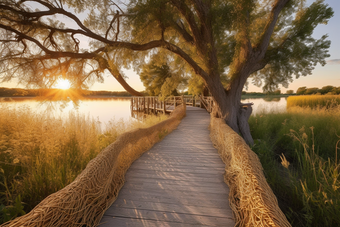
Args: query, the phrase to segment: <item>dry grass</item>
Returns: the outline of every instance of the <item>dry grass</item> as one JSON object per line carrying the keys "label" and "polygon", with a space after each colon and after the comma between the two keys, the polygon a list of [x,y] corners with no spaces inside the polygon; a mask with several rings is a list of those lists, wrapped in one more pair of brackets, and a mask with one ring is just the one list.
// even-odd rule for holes
{"label": "dry grass", "polygon": [[124,183],[124,176],[126,171],[134,160],[151,147],[155,143],[163,138],[163,135],[168,133],[174,129],[180,123],[180,119],[185,116],[185,107],[182,106],[175,110],[170,118],[156,125],[142,129],[137,129],[120,135],[115,142],[106,147],[98,156],[89,162],[85,169],[73,182],[57,192],[49,196],[40,203],[29,213],[1,226],[92,226],[96,226],[99,222],[104,212],[116,198],[120,189]]}
{"label": "dry grass", "polygon": [[287,108],[299,106],[297,107],[308,107],[313,109],[328,108],[326,109],[331,108],[335,106],[340,105],[340,95],[305,95],[301,96],[291,96],[287,98]]}
{"label": "dry grass", "polygon": [[115,141],[119,135],[135,128],[144,128],[165,120],[165,117],[155,117],[149,118],[143,123],[136,121],[128,123],[112,120],[107,126],[105,131],[101,132],[100,127],[100,123],[88,117],[72,114],[65,119],[56,118],[42,113],[35,113],[27,107],[23,107],[19,109],[12,109],[0,103],[0,183],[0,208],[0,223],[8,220],[18,215],[21,215],[30,210],[46,197],[70,184],[84,169],[91,159],[95,158],[100,152],[104,148]]}

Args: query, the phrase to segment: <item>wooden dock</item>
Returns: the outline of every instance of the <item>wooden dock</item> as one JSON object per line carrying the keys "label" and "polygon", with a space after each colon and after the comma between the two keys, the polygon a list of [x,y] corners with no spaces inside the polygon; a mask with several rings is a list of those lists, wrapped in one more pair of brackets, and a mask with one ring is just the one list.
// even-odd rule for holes
{"label": "wooden dock", "polygon": [[208,128],[210,117],[206,110],[199,108],[187,107],[187,115],[173,132],[134,162],[126,174],[126,182],[114,204],[106,211],[101,221],[100,227],[119,226],[146,226],[151,227],[168,226],[181,227],[206,226],[234,226],[233,218],[228,199],[229,189],[223,180],[224,164],[210,141]]}
{"label": "wooden dock", "polygon": [[208,96],[205,97],[201,96],[197,97],[195,96],[187,95],[185,96],[172,96],[168,97],[163,100],[156,96],[146,96],[140,97],[136,96],[131,98],[131,113],[140,112],[147,114],[154,114],[161,113],[165,114],[167,113],[171,113],[175,107],[184,103],[188,106],[192,106],[196,107],[205,108],[209,112],[211,112],[213,107],[213,101],[212,97]]}

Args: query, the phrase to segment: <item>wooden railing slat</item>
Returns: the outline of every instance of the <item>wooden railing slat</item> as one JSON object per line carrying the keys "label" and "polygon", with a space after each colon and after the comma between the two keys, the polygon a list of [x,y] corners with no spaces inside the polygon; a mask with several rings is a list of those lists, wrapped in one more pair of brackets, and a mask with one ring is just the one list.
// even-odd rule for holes
{"label": "wooden railing slat", "polygon": [[173,109],[177,106],[183,104],[197,107],[204,108],[209,112],[213,111],[212,110],[213,101],[211,97],[205,97],[199,96],[201,97],[189,96],[172,96],[168,97],[161,101],[157,96],[147,96],[143,97],[131,97],[131,111],[143,112],[147,114],[153,113],[156,114],[162,112],[163,114],[172,112]]}

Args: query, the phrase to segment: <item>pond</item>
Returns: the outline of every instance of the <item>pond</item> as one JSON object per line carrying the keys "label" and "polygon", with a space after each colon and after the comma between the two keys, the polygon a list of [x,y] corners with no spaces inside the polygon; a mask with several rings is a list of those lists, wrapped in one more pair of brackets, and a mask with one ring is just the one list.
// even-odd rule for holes
{"label": "pond", "polygon": [[262,98],[242,99],[242,103],[254,103],[253,107],[252,105],[253,110],[252,114],[255,115],[263,113],[272,112],[284,112],[286,111],[287,101],[286,97],[277,97],[273,98]]}
{"label": "pond", "polygon": [[[71,111],[91,117],[101,122],[102,127],[112,119],[126,121],[127,122],[133,119],[131,115],[130,106],[131,101],[129,97],[97,97],[84,99],[79,101],[78,105],[76,105],[72,102],[65,103],[58,101],[54,101],[42,102],[35,98],[10,98],[11,101],[2,102],[11,107],[18,108],[25,105],[30,107],[34,111],[42,112],[46,111],[55,115],[53,116],[67,116]],[[263,112],[273,111],[278,112],[284,112],[286,109],[286,98],[257,98],[255,99],[243,99],[242,103],[254,103],[253,108],[253,114],[259,114]]]}

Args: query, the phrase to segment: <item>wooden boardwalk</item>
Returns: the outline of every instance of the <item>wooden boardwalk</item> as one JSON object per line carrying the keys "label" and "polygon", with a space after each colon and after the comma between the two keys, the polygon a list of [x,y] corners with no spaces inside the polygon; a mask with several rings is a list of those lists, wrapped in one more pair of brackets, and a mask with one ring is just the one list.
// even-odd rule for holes
{"label": "wooden boardwalk", "polygon": [[235,226],[228,200],[229,189],[223,181],[224,165],[210,140],[208,128],[210,117],[206,110],[193,107],[187,107],[187,115],[173,132],[134,162],[126,174],[126,182],[114,204],[106,211],[101,221],[100,227],[119,226],[146,226],[151,227],[181,226],[185,227],[202,226]]}

